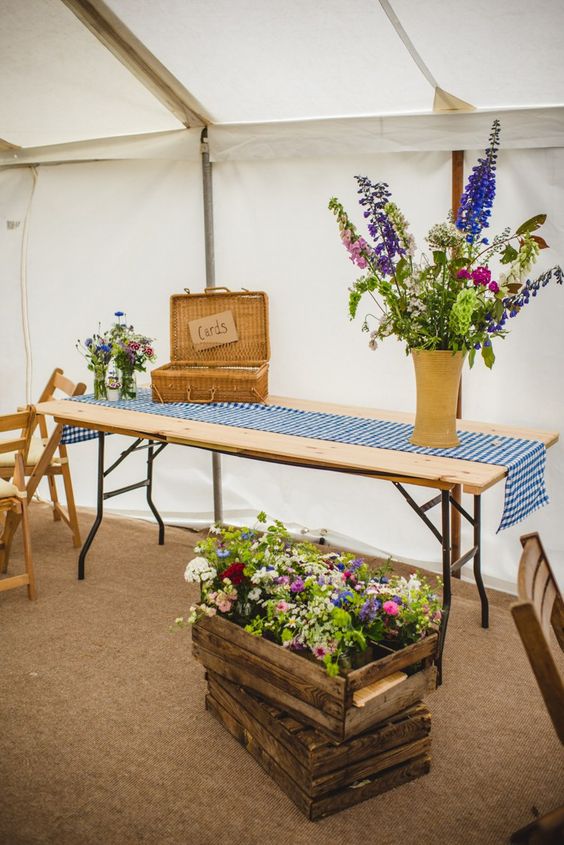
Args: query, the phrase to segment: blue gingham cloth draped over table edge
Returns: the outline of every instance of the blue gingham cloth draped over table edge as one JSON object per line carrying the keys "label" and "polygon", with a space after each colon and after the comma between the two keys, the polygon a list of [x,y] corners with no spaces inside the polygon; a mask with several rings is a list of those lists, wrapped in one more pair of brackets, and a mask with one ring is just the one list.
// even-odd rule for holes
{"label": "blue gingham cloth draped over table edge", "polygon": [[[460,446],[450,449],[437,449],[415,446],[407,441],[413,430],[412,424],[348,416],[269,405],[233,403],[196,404],[186,403],[153,403],[149,389],[140,390],[135,400],[113,402],[95,399],[91,396],[73,397],[72,401],[143,412],[170,417],[349,444],[402,451],[419,454],[439,456],[499,465],[507,468],[504,509],[498,531],[516,524],[538,508],[549,502],[544,477],[546,448],[543,442],[459,430]],[[61,443],[70,444],[96,438],[97,431],[65,425]]]}

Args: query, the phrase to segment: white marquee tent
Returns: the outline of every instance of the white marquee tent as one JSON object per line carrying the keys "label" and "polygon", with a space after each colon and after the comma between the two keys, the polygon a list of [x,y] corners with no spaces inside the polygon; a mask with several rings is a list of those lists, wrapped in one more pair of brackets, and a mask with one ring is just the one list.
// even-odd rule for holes
{"label": "white marquee tent", "polygon": [[[400,345],[391,341],[371,354],[359,324],[347,319],[347,288],[356,276],[342,249],[326,202],[336,194],[351,212],[357,211],[354,174],[387,181],[421,244],[429,225],[444,219],[451,202],[451,150],[465,150],[465,174],[486,142],[492,119],[502,120],[502,144],[492,230],[502,230],[544,210],[549,216],[542,233],[552,248],[539,269],[564,261],[564,63],[561,52],[564,6],[559,0],[447,0],[188,0],[0,0],[0,275],[3,308],[0,413],[37,396],[53,367],[60,366],[76,381],[90,376],[74,345],[122,309],[139,329],[155,336],[160,364],[168,360],[168,297],[186,287],[200,291],[207,283],[200,136],[206,125],[213,171],[215,282],[234,288],[264,289],[269,293],[272,349],[270,390],[274,394],[401,410],[414,410],[413,370]],[[388,483],[222,459],[224,518],[244,518],[261,508],[293,524],[406,557],[438,565],[441,549]],[[478,364],[464,376],[464,417],[553,430],[564,430],[562,327],[564,323],[564,290],[550,287],[514,323],[509,339],[497,344],[497,360],[492,372]],[[553,555],[564,555],[560,518],[564,508],[564,459],[559,444],[550,451],[547,474],[551,505],[497,536],[503,490],[491,491],[484,504],[484,570],[491,583],[514,581],[521,533],[539,529]],[[154,496],[161,511],[171,520],[209,521],[213,500],[210,456],[190,449],[170,448],[159,459]],[[71,461],[78,505],[92,506],[95,498],[95,445],[72,446]],[[141,494],[132,493],[119,504],[130,513],[144,514]],[[133,462],[123,469],[122,481],[136,480],[138,467]]]}

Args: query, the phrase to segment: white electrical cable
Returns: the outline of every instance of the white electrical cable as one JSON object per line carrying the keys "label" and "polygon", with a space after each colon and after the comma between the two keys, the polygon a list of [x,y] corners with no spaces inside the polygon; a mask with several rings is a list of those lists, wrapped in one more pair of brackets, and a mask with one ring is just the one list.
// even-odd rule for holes
{"label": "white electrical cable", "polygon": [[21,316],[26,358],[26,389],[25,396],[27,405],[32,403],[32,386],[33,362],[31,340],[29,325],[27,270],[28,244],[29,238],[29,226],[32,204],[38,177],[37,166],[30,166],[33,182],[24,221],[22,233],[20,271]]}

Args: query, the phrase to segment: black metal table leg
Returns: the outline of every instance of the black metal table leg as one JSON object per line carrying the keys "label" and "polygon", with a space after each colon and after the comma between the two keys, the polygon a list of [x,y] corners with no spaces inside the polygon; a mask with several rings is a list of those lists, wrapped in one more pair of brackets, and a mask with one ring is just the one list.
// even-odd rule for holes
{"label": "black metal table leg", "polygon": [[442,529],[441,533],[443,581],[443,600],[441,626],[440,630],[437,660],[437,668],[438,672],[437,681],[438,686],[442,683],[442,660],[452,596],[451,589],[451,560],[450,521],[451,517],[450,508],[450,490],[443,490],[441,493],[441,517]]}
{"label": "black metal table leg", "polygon": [[481,623],[483,628],[489,628],[489,607],[487,595],[482,578],[481,571],[481,495],[474,495],[474,513],[473,540],[476,551],[474,556],[473,569],[475,581],[479,592],[481,604]]}
{"label": "black metal table leg", "polygon": [[95,520],[83,545],[80,552],[78,562],[78,579],[83,580],[85,576],[85,562],[86,556],[101,523],[103,515],[104,491],[104,457],[105,433],[101,431],[98,434],[98,471],[97,494],[97,511]]}
{"label": "black metal table leg", "polygon": [[[153,462],[167,444],[162,442],[155,448],[155,440],[150,440],[148,444],[142,445],[142,438],[137,438],[108,468],[104,470],[104,452],[105,432],[98,432],[98,439],[99,448],[98,455],[98,470],[97,511],[95,521],[79,554],[78,567],[78,579],[83,580],[85,576],[85,561],[88,552],[102,521],[104,501],[110,498],[141,488],[145,488],[147,501],[150,508],[157,521],[159,528],[158,541],[159,545],[164,545],[164,523],[152,499]],[[111,473],[131,454],[144,449],[148,449],[147,468],[146,477],[140,481],[108,492],[104,492],[104,479]]]}
{"label": "black metal table leg", "polygon": [[147,475],[146,500],[159,526],[158,539],[158,544],[163,546],[164,542],[165,527],[161,517],[152,499],[153,462],[155,456],[154,455],[153,442],[150,441],[148,450],[147,465]]}

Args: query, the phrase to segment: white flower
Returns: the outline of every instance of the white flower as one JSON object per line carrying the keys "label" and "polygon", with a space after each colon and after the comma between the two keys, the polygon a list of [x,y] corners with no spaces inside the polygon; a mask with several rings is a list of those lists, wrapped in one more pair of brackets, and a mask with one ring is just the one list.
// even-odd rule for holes
{"label": "white flower", "polygon": [[261,591],[259,587],[253,589],[249,592],[248,597],[251,601],[257,601],[259,600],[261,596]]}
{"label": "white flower", "polygon": [[209,533],[214,534],[221,534],[221,528],[219,524],[215,524],[209,528]]}
{"label": "white flower", "polygon": [[184,577],[187,582],[193,582],[198,583],[212,580],[217,574],[216,570],[204,557],[197,557],[188,563],[185,572]]}

